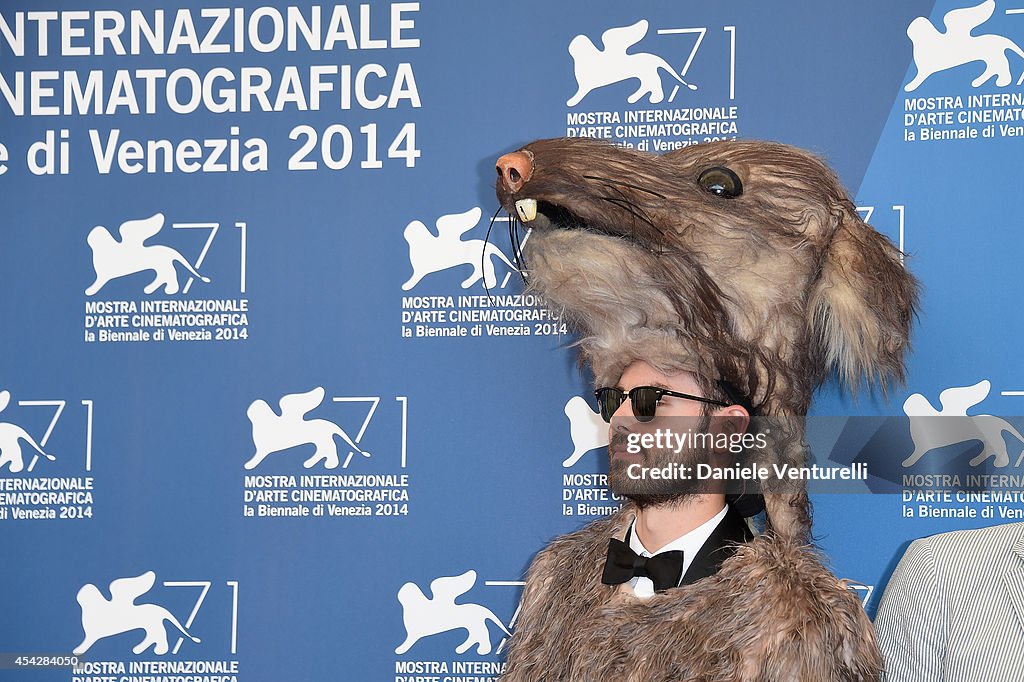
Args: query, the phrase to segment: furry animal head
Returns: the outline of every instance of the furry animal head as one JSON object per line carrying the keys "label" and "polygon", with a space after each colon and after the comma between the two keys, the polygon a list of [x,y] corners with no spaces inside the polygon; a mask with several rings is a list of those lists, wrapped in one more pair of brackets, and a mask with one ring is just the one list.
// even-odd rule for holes
{"label": "furry animal head", "polygon": [[816,156],[792,146],[758,141],[727,141],[695,145],[657,156],[582,138],[538,140],[498,160],[497,196],[503,207],[533,229],[524,252],[529,287],[544,297],[578,331],[583,360],[590,364],[598,385],[613,385],[629,363],[642,359],[664,371],[690,370],[706,380],[726,380],[764,416],[799,416],[807,413],[813,389],[834,369],[851,388],[864,381],[884,387],[893,380],[902,381],[911,320],[917,301],[917,283],[903,266],[898,248],[862,220],[833,172]]}

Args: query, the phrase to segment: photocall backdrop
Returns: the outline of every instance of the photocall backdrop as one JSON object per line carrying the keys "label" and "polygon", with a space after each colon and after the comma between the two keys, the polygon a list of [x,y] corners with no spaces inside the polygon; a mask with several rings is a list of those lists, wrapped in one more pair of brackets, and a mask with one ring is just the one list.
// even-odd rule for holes
{"label": "photocall backdrop", "polygon": [[[1020,367],[1021,137],[1024,133],[1024,1],[786,2],[378,2],[338,4],[14,2],[0,9],[0,183],[1,191],[0,522],[4,560],[0,594],[0,652],[83,654],[85,669],[1,670],[4,680],[491,680],[498,675],[530,558],[548,541],[616,508],[605,489],[606,437],[562,320],[523,293],[501,214],[487,242],[496,158],[538,137],[592,135],[655,153],[714,139],[768,138],[812,149],[835,168],[868,222],[902,247],[924,288],[905,388],[851,398],[830,383],[815,396],[814,415],[1022,414],[1024,377]],[[866,483],[861,494],[815,495],[815,533],[837,576],[850,579],[870,614],[907,542],[935,532],[1011,521],[1019,516],[1020,439],[1009,433],[1003,483],[986,496],[934,498]],[[912,476],[928,471],[934,452],[904,467],[915,445],[906,421],[873,455]]]}

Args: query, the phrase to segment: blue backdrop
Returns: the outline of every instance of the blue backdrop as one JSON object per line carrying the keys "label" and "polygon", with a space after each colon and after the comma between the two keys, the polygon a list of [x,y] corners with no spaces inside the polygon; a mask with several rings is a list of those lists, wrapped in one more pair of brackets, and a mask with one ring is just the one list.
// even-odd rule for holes
{"label": "blue backdrop", "polygon": [[[2,352],[0,356],[0,531],[6,559],[0,590],[0,652],[80,653],[92,663],[74,679],[288,680],[482,680],[497,677],[528,561],[547,541],[615,508],[600,479],[607,465],[594,415],[571,398],[590,394],[561,321],[524,297],[499,220],[480,272],[480,255],[494,200],[494,160],[534,138],[564,135],[604,136],[651,152],[719,137],[772,139],[808,148],[832,164],[872,225],[903,247],[924,291],[906,388],[854,400],[830,384],[815,397],[815,415],[904,415],[904,401],[916,393],[936,406],[941,391],[959,387],[973,413],[1020,414],[1024,376],[1014,356],[1024,325],[1018,315],[1024,60],[1008,46],[1024,44],[1024,2],[998,1],[962,15],[973,0],[842,3],[470,2],[373,2],[345,5],[106,3],[9,1],[0,9],[0,245]],[[924,534],[1013,520],[1024,507],[1018,502],[920,502],[866,493],[816,496],[816,533],[836,575],[852,580],[870,614],[907,542]],[[580,35],[601,47],[605,30],[634,26],[631,54],[657,55],[668,66],[654,74],[663,91],[629,102],[637,79],[600,83],[572,102],[579,88],[570,43]],[[939,71],[936,48],[907,27],[913,23],[1005,38],[1008,60],[964,47],[951,67]],[[429,587],[439,577],[434,594],[460,592],[477,616],[442,615]],[[465,624],[490,614],[487,644],[461,652]],[[0,673],[13,679],[72,680],[68,669]],[[650,111],[674,114],[675,125],[636,125]],[[1011,474],[1022,444],[1010,437]]]}

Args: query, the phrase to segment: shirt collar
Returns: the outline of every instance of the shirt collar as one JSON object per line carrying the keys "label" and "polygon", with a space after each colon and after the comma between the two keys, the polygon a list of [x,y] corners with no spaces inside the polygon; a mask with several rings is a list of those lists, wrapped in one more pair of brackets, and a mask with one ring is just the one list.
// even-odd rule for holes
{"label": "shirt collar", "polygon": [[[691,561],[713,532],[726,516],[729,505],[725,505],[718,513],[701,525],[669,543],[660,549],[657,553],[681,549],[684,553],[684,562],[683,571],[684,575]],[[652,553],[645,548],[639,539],[635,529],[636,516],[630,524],[629,541],[630,549],[639,555],[652,557]]]}

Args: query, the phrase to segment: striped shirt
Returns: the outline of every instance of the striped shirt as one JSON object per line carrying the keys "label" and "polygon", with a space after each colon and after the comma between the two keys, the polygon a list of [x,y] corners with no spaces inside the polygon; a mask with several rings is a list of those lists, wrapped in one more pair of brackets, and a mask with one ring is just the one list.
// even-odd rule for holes
{"label": "striped shirt", "polygon": [[885,590],[874,623],[879,644],[885,660],[887,682],[1007,682],[1024,680],[1024,522],[979,529],[944,533],[914,541],[898,564]]}

